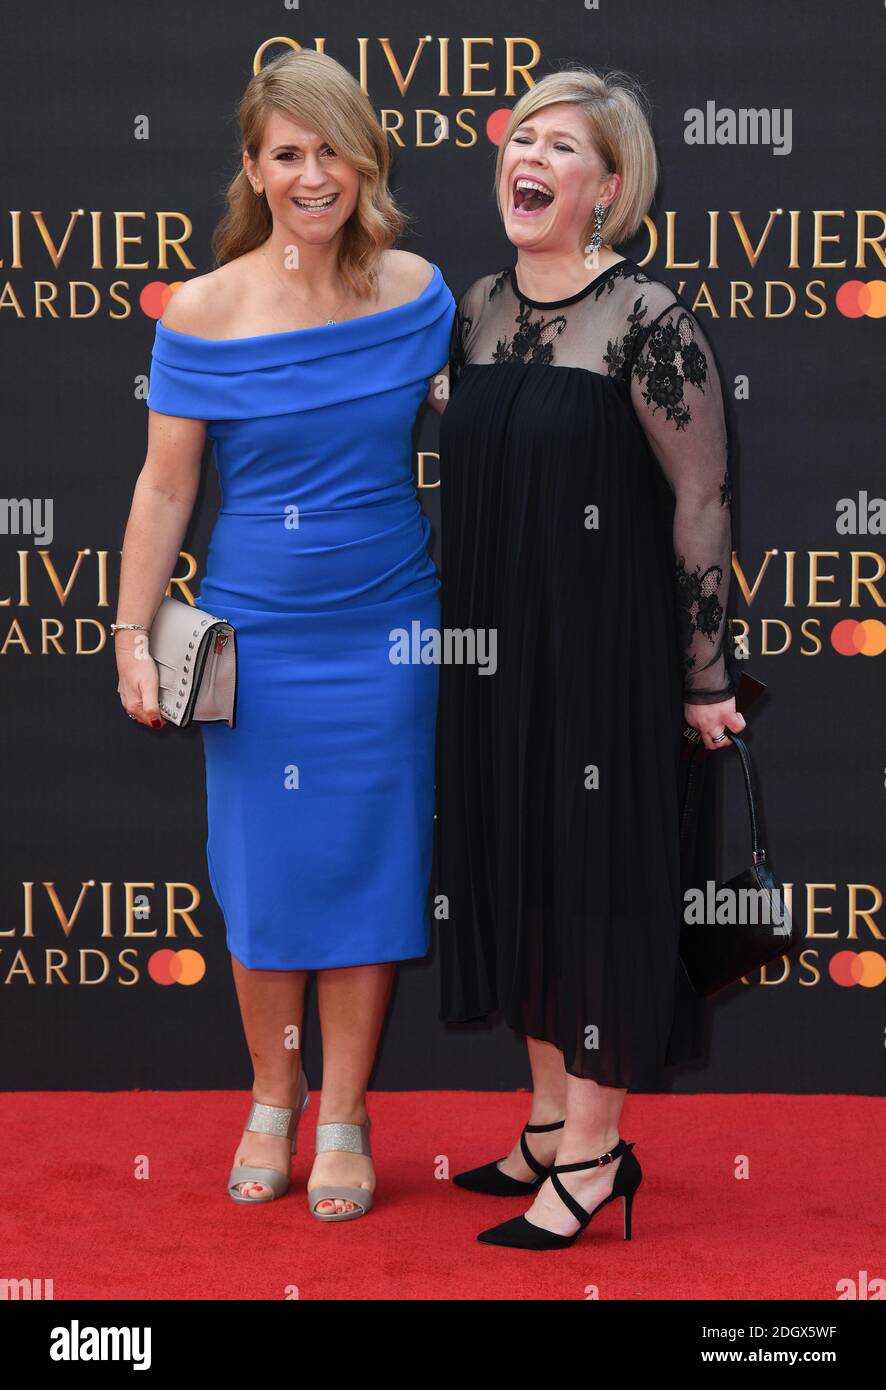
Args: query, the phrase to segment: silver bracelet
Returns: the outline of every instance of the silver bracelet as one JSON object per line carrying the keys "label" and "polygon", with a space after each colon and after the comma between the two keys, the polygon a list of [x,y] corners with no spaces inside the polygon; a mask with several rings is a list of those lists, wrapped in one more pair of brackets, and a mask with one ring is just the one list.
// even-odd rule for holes
{"label": "silver bracelet", "polygon": [[144,625],[136,623],[128,623],[120,624],[110,623],[110,631],[112,635],[121,630],[139,630],[148,632],[149,628]]}

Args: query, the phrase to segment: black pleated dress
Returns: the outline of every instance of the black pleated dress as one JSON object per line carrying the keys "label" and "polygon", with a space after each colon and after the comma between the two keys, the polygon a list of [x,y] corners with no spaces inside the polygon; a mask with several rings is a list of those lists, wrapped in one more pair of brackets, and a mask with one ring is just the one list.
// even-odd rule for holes
{"label": "black pleated dress", "polygon": [[734,694],[740,675],[725,637],[732,548],[729,430],[719,373],[698,319],[670,288],[623,258],[566,300],[542,304],[521,294],[514,266],[476,281],[459,301],[450,354],[450,398],[440,424],[443,632],[472,631],[486,663],[470,662],[470,647],[441,667],[437,757],[437,891],[447,899],[448,915],[438,923],[444,1021],[477,1020],[500,1009],[517,1032],[556,1044],[570,1073],[615,1087],[658,1089],[664,1066],[699,1055],[703,1004],[691,991],[677,955],[681,917],[678,786],[684,700],[709,704]]}

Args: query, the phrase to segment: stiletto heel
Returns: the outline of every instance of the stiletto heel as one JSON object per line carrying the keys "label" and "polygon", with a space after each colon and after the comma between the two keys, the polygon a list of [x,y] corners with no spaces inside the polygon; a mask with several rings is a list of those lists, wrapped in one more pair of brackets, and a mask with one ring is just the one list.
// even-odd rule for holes
{"label": "stiletto heel", "polygon": [[[594,1216],[601,1208],[619,1197],[624,1198],[624,1239],[631,1239],[631,1216],[633,1199],[642,1179],[642,1168],[633,1153],[634,1143],[620,1139],[613,1149],[593,1160],[573,1164],[553,1165],[549,1173],[554,1190],[579,1223],[579,1230],[569,1237],[535,1225],[522,1216],[513,1219],[481,1233],[477,1237],[479,1242],[515,1248],[542,1250],[562,1249],[572,1245],[587,1227]],[[612,1192],[589,1212],[585,1210],[559,1179],[560,1173],[581,1171],[614,1162],[619,1157],[621,1161],[615,1175]]]}
{"label": "stiletto heel", "polygon": [[541,1164],[531,1152],[526,1141],[526,1134],[551,1132],[563,1128],[565,1120],[549,1124],[524,1126],[520,1139],[521,1153],[527,1165],[537,1176],[527,1181],[516,1179],[502,1172],[498,1165],[503,1158],[453,1176],[452,1182],[462,1188],[487,1195],[512,1197],[527,1195],[535,1191],[550,1173],[552,1169]]}
{"label": "stiletto heel", "polygon": [[[232,1200],[245,1204],[260,1204],[283,1196],[290,1186],[291,1174],[269,1166],[235,1165],[231,1169],[228,1181],[228,1193]],[[298,1097],[294,1107],[276,1107],[253,1101],[245,1128],[248,1132],[267,1133],[290,1138],[290,1154],[296,1154],[298,1122],[311,1097],[304,1071],[300,1072]],[[247,1197],[238,1191],[238,1185],[245,1182],[259,1183],[271,1190],[273,1196]]]}

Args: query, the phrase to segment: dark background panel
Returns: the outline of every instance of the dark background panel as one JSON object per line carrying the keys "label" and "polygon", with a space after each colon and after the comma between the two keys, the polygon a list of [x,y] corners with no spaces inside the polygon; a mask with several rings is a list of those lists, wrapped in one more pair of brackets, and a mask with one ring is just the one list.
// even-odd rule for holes
{"label": "dark background panel", "polygon": [[[369,37],[368,91],[376,107],[404,113],[403,148],[395,148],[393,188],[415,222],[403,244],[437,263],[457,296],[477,277],[513,261],[491,193],[496,150],[485,134],[487,116],[517,99],[504,89],[506,40],[528,37],[541,49],[536,78],[572,61],[633,72],[649,91],[663,174],[647,231],[619,250],[642,261],[700,308],[729,384],[747,377],[747,399],[737,399],[736,555],[751,584],[768,550],[777,551],[751,604],[739,596],[734,611],[750,623],[750,669],[769,689],[749,718],[777,874],[792,886],[804,947],[783,983],[738,985],[715,1001],[706,1061],[670,1072],[665,1085],[676,1091],[882,1091],[886,986],[841,987],[828,970],[842,950],[882,956],[886,753],[882,718],[885,656],[844,658],[831,647],[830,630],[839,619],[885,619],[886,582],[850,608],[851,552],[870,551],[869,574],[886,549],[882,537],[837,535],[833,510],[838,497],[884,493],[883,318],[843,316],[834,299],[844,281],[884,279],[882,243],[856,262],[856,210],[873,209],[867,231],[881,230],[883,7],[877,3],[713,6],[701,0],[549,3],[351,3],[171,3],[124,7],[107,2],[5,6],[0,61],[3,155],[0,214],[2,495],[53,498],[51,558],[64,586],[82,551],[81,569],[64,604],[55,596],[33,538],[0,534],[0,1011],[2,1088],[246,1087],[250,1080],[219,911],[209,887],[204,855],[206,828],[200,734],[136,729],[119,710],[111,642],[92,655],[76,654],[76,620],[113,620],[119,547],[146,440],[144,392],[155,323],[138,305],[142,287],[210,270],[209,240],[238,159],[235,112],[259,44],[279,33],[325,49],[356,74],[359,36]],[[385,1088],[511,1088],[529,1083],[524,1049],[500,1023],[448,1029],[437,1021],[436,950],[401,969],[374,1083]],[[792,152],[780,156],[764,145],[686,144],[684,113],[711,100],[719,107],[791,110]],[[194,885],[205,979],[194,987],[155,985],[147,969],[154,950],[192,943],[165,937],[165,884]],[[717,761],[723,877],[746,862],[749,843],[739,769],[727,752]],[[378,39],[388,37],[405,72],[421,34],[450,36],[450,96],[440,97],[436,46],[427,50],[405,95],[399,94]],[[74,208],[102,213],[101,265],[93,265],[90,239],[79,226],[54,267],[31,217],[39,209],[58,244]],[[191,270],[157,267],[155,229],[159,210],[188,217]],[[184,546],[202,566],[219,496],[209,454],[204,485]],[[493,37],[487,56],[492,97],[462,94],[463,37]],[[140,212],[144,243],[126,251],[144,270],[116,266],[112,218],[117,211]],[[450,119],[450,137],[435,149],[417,147],[415,109],[432,108]],[[125,937],[125,883],[154,883],[137,929],[157,937]],[[749,265],[731,220],[739,214],[755,244],[773,208],[784,209],[756,266]],[[835,608],[809,605],[809,552],[837,551],[821,564]],[[40,654],[42,620],[61,620],[63,654]],[[437,418],[426,410],[416,428],[416,451],[436,449]],[[67,936],[43,884],[51,884],[68,913],[92,880]],[[814,258],[814,213],[841,237]],[[56,314],[36,314],[36,282],[56,287]],[[307,1037],[309,1075],[319,1075],[319,1041],[313,1009]],[[73,281],[82,306],[98,291],[96,313],[73,319],[67,298]],[[764,619],[777,649],[781,621],[792,639],[784,654],[762,649]],[[732,284],[751,286],[751,313],[730,308]],[[29,602],[18,595],[18,550],[28,551]],[[798,264],[790,265],[786,223],[798,210]],[[13,266],[13,211],[21,211],[22,266]],[[795,553],[795,597],[785,596],[785,553]],[[456,112],[478,133],[473,146],[460,147]],[[98,589],[98,553],[108,552],[106,605]],[[421,499],[436,529],[439,494],[427,487]],[[719,213],[717,264],[708,259],[708,230]],[[851,893],[872,910],[869,924],[850,915]],[[150,139],[132,136],[139,115],[150,118]],[[766,282],[776,282],[772,315],[765,315]],[[86,645],[96,646],[95,622],[84,622]],[[102,916],[102,882],[110,883],[108,917]],[[810,619],[821,648],[800,631]],[[785,315],[787,283],[798,301]]]}

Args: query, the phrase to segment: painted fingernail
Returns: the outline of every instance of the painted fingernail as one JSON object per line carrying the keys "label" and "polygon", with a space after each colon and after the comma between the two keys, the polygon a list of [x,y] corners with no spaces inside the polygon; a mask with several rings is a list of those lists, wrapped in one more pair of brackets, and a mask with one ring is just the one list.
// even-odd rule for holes
{"label": "painted fingernail", "polygon": [[163,723],[162,718],[157,720],[152,720],[150,725],[154,728],[158,728],[162,727]]}

